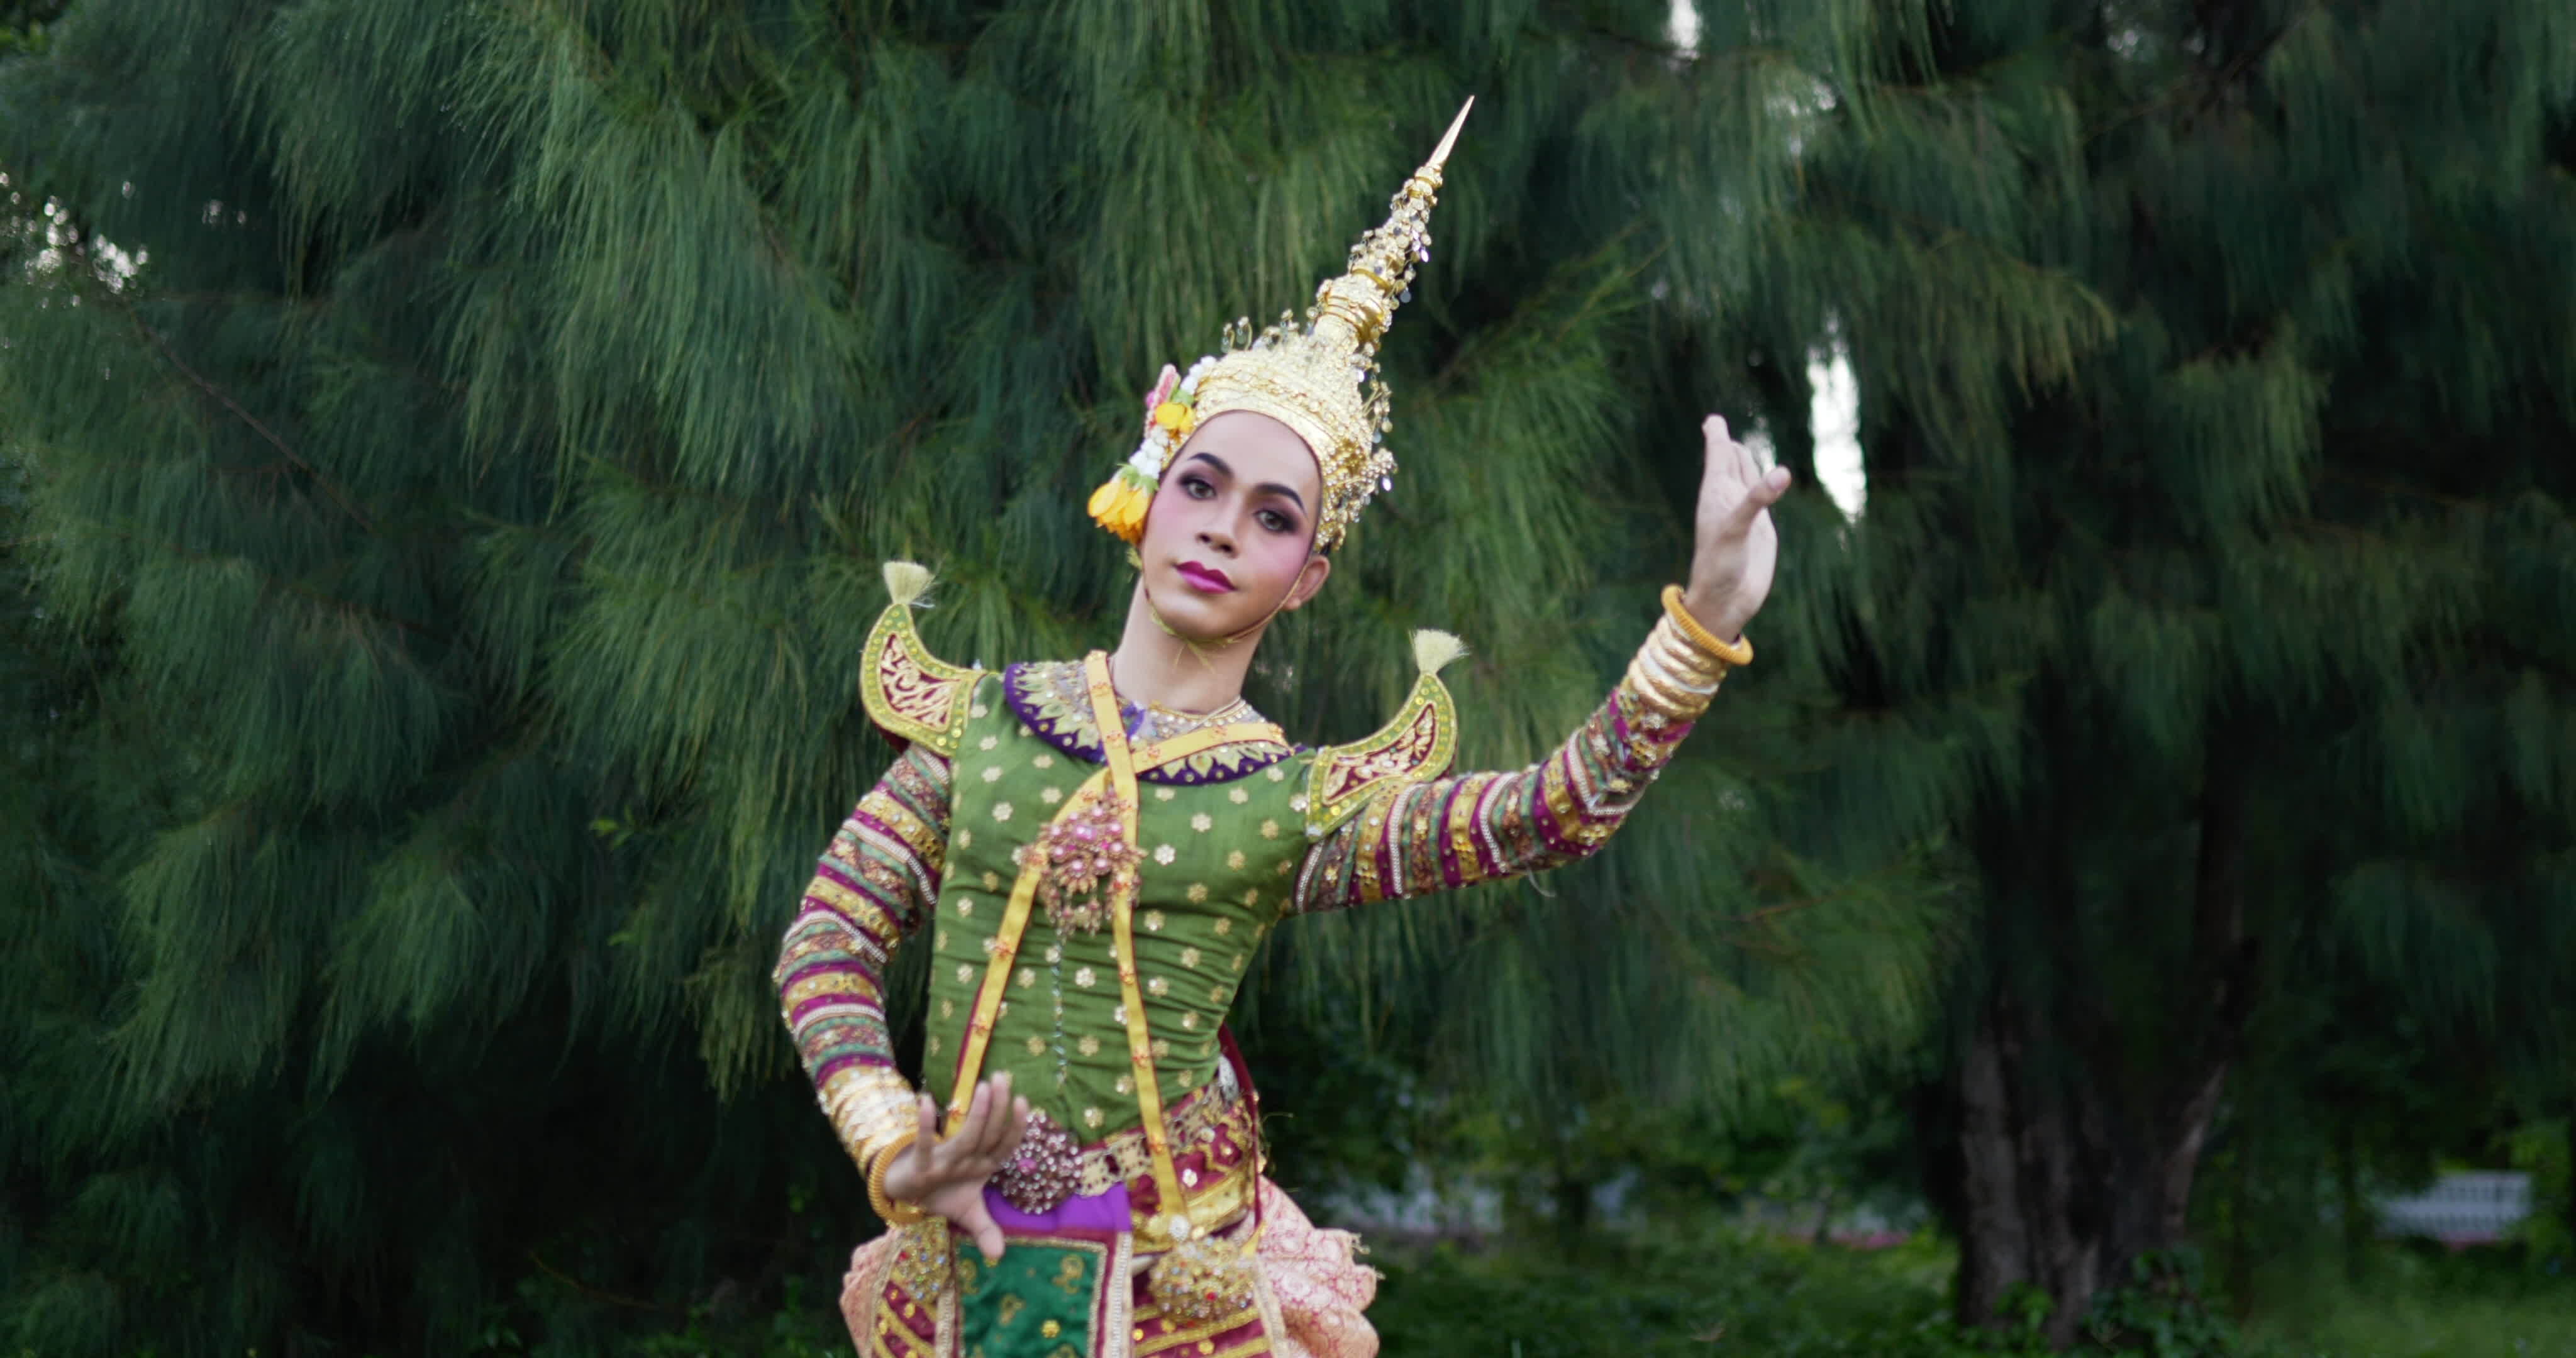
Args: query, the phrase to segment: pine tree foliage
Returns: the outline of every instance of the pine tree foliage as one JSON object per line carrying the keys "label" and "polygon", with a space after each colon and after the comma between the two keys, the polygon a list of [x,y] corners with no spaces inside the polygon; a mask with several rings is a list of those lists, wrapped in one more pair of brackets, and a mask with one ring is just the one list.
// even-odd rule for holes
{"label": "pine tree foliage", "polygon": [[2570,769],[2576,769],[2576,577],[2568,449],[2576,429],[2576,203],[2570,181],[2575,17],[2561,4],[2034,4],[1947,10],[1873,104],[1821,146],[1798,239],[1842,261],[1816,299],[1848,338],[1863,392],[1870,502],[1839,575],[1812,592],[1809,643],[1847,707],[1827,791],[1841,833],[1937,828],[1969,858],[1983,920],[1956,994],[1952,1205],[1967,1242],[1960,1303],[1969,1320],[2023,1281],[2056,1295],[2061,1335],[2134,1253],[2178,1243],[2194,1165],[2232,1062],[2248,1042],[2294,1065],[2289,1034],[2316,1032],[2318,1006],[2368,995],[2474,1051],[2563,1051],[2565,1016],[2545,997],[2570,960]]}
{"label": "pine tree foliage", "polygon": [[[1340,561],[1328,600],[1269,642],[1255,700],[1308,739],[1370,730],[1410,678],[1405,632],[1432,624],[1466,635],[1467,763],[1535,758],[1595,703],[1683,562],[1701,409],[1731,409],[1801,448],[1799,361],[1832,327],[1916,315],[1957,362],[1922,360],[1967,429],[2000,423],[1986,375],[2059,381],[2109,324],[2063,262],[2023,262],[2010,242],[1953,249],[1848,213],[1804,220],[1801,183],[1834,118],[1960,161],[1981,139],[1972,99],[1878,106],[1870,67],[1926,40],[1912,11],[1851,1],[1706,10],[1695,52],[1675,50],[1666,4],[1004,4],[83,0],[34,59],[0,69],[0,165],[52,207],[15,245],[0,298],[0,378],[49,608],[108,657],[80,763],[85,914],[10,906],[47,927],[113,932],[9,1078],[59,1104],[16,1160],[40,1184],[5,1315],[48,1351],[214,1351],[310,1340],[453,1351],[479,1341],[527,1260],[597,1292],[680,1299],[737,1272],[826,1276],[859,1225],[850,1176],[798,1086],[765,973],[813,852],[889,756],[859,710],[851,673],[889,555],[938,567],[929,636],[957,660],[1073,654],[1112,636],[1126,577],[1079,498],[1133,440],[1134,400],[1158,365],[1203,353],[1226,318],[1300,304],[1469,91],[1483,96],[1441,205],[1434,258],[1387,351],[1403,471]],[[1539,1109],[1612,1093],[1737,1109],[1786,1069],[1855,1070],[1905,1042],[1929,1000],[1947,858],[1915,846],[2002,738],[1963,750],[1949,723],[2010,702],[1987,694],[1924,718],[1900,779],[1917,801],[1847,834],[1800,828],[1796,782],[1884,744],[1801,736],[1828,668],[1803,659],[1872,577],[1839,560],[1831,512],[1808,502],[1783,511],[1815,601],[1787,620],[1612,856],[1547,883],[1314,925],[1274,970],[1306,1004],[1351,1002],[1431,1040],[1445,1077]]]}

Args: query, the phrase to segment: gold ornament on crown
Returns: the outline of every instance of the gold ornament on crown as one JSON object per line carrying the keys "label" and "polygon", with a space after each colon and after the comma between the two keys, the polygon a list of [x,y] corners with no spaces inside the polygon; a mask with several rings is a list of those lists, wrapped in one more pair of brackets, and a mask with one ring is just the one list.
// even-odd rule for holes
{"label": "gold ornament on crown", "polygon": [[1292,311],[1256,333],[1247,318],[1224,327],[1222,354],[1200,359],[1185,376],[1167,364],[1146,400],[1145,436],[1133,455],[1090,497],[1089,512],[1102,526],[1131,544],[1140,540],[1149,503],[1171,458],[1201,422],[1234,410],[1271,416],[1299,435],[1318,460],[1323,488],[1315,545],[1320,552],[1338,545],[1377,490],[1390,488],[1395,462],[1383,439],[1392,430],[1387,387],[1378,377],[1377,348],[1420,265],[1430,260],[1428,220],[1443,181],[1442,167],[1474,102],[1468,100],[1430,157],[1393,196],[1388,220],[1363,235],[1351,250],[1346,272],[1321,284],[1301,324]]}

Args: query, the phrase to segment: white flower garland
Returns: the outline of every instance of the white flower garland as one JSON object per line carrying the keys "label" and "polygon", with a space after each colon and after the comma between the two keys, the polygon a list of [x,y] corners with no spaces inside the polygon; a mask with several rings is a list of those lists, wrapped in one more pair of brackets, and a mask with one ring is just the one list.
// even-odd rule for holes
{"label": "white flower garland", "polygon": [[[1148,403],[1144,433],[1139,444],[1121,469],[1120,476],[1141,489],[1151,490],[1159,485],[1160,478],[1178,448],[1195,429],[1195,391],[1200,380],[1218,361],[1214,355],[1200,358],[1174,386]],[[1156,415],[1164,404],[1176,404],[1192,410],[1192,415],[1177,428],[1166,426]]]}

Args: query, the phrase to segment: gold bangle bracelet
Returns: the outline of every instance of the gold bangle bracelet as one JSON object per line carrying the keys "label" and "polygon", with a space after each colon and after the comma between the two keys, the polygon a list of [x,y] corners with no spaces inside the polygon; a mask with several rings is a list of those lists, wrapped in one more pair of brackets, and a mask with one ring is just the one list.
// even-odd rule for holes
{"label": "gold bangle bracelet", "polygon": [[1754,653],[1748,641],[1741,639],[1731,644],[1718,639],[1691,616],[1682,601],[1683,590],[1679,585],[1667,585],[1661,598],[1667,614],[1686,638],[1712,657],[1731,667],[1740,667],[1751,663]]}
{"label": "gold bangle bracelet", "polygon": [[1667,672],[1686,684],[1706,687],[1713,691],[1731,668],[1727,663],[1708,654],[1682,633],[1678,625],[1668,616],[1659,619],[1649,636],[1642,653],[1650,654]]}
{"label": "gold bangle bracelet", "polygon": [[914,1143],[917,1137],[909,1135],[877,1152],[873,1157],[866,1174],[867,1191],[871,1207],[888,1226],[903,1226],[923,1220],[928,1214],[916,1205],[891,1199],[884,1189],[884,1178],[895,1157]]}
{"label": "gold bangle bracelet", "polygon": [[[1688,722],[1696,720],[1714,699],[1714,686],[1703,692],[1689,691],[1660,670],[1648,653],[1654,648],[1652,643],[1632,661],[1623,686],[1641,705],[1668,721]],[[1663,643],[1675,647],[1683,644],[1676,638]]]}
{"label": "gold bangle bracelet", "polygon": [[889,1071],[861,1071],[851,1078],[836,1078],[832,1090],[823,1099],[824,1109],[842,1141],[854,1156],[865,1162],[878,1147],[914,1133],[917,1119],[916,1096],[906,1083]]}
{"label": "gold bangle bracelet", "polygon": [[858,1158],[871,1163],[887,1148],[913,1136],[916,1123],[912,1118],[887,1118],[859,1129],[855,1134],[843,1136],[844,1142]]}
{"label": "gold bangle bracelet", "polygon": [[1724,671],[1722,666],[1699,667],[1692,662],[1697,658],[1689,645],[1668,627],[1651,636],[1638,655],[1638,661],[1664,683],[1681,692],[1700,698],[1712,697],[1721,685]]}
{"label": "gold bangle bracelet", "polygon": [[1627,674],[1627,686],[1648,706],[1670,718],[1681,720],[1691,719],[1708,704],[1709,697],[1678,691],[1679,686],[1656,669],[1642,652],[1632,663]]}

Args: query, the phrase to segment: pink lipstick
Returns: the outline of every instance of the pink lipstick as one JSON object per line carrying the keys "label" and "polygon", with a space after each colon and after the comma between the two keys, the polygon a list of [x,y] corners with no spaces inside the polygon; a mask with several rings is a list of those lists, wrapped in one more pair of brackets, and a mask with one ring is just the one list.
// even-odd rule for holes
{"label": "pink lipstick", "polygon": [[1177,572],[1194,588],[1211,593],[1233,592],[1234,584],[1222,571],[1192,562],[1181,562],[1176,567]]}

